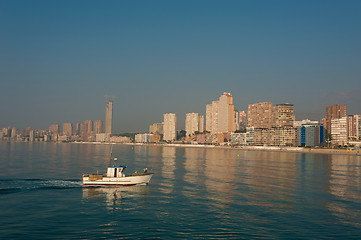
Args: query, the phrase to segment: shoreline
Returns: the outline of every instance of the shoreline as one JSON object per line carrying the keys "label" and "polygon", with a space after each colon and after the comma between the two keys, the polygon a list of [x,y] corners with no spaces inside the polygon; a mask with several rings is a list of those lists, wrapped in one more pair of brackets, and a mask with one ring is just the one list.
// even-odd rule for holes
{"label": "shoreline", "polygon": [[331,154],[342,155],[361,156],[361,149],[356,150],[338,149],[313,148],[293,147],[287,147],[265,146],[228,146],[224,145],[224,146],[211,145],[197,144],[192,144],[162,143],[156,144],[158,143],[113,143],[91,142],[73,142],[71,143],[84,144],[117,144],[121,145],[142,146],[154,146],[167,147],[200,148],[223,149],[237,150],[252,151],[259,151],[282,152],[302,153],[323,154]]}
{"label": "shoreline", "polygon": [[220,146],[216,145],[192,144],[174,143],[117,143],[95,142],[44,142],[47,143],[53,143],[57,144],[61,143],[80,144],[88,144],[111,145],[119,145],[142,146],[147,146],[170,147],[196,148],[224,149],[234,150],[253,151],[259,151],[280,152],[301,153],[324,154],[348,155],[351,156],[361,156],[361,149],[353,150],[342,149],[318,148],[289,147],[265,146],[230,146],[224,145]]}

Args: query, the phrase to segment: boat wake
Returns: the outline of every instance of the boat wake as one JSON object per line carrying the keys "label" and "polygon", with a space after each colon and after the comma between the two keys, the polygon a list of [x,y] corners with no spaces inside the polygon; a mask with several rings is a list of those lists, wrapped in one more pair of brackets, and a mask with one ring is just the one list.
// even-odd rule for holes
{"label": "boat wake", "polygon": [[27,191],[41,190],[58,189],[67,189],[78,188],[82,187],[82,184],[80,180],[59,180],[39,179],[0,179],[0,195],[20,192]]}

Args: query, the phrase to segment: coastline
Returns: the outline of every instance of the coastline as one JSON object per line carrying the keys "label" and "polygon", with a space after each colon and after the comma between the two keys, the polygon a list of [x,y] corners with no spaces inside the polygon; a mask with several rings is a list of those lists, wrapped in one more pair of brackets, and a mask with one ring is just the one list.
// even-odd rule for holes
{"label": "coastline", "polygon": [[346,155],[361,156],[361,149],[356,150],[338,149],[311,148],[293,147],[286,147],[264,146],[227,146],[225,145],[221,146],[213,145],[193,144],[163,143],[114,143],[92,142],[72,142],[70,143],[83,144],[110,144],[138,146],[155,146],[170,147],[201,148],[224,149],[236,150],[253,151],[259,151],[282,152],[306,153],[319,154],[329,154]]}

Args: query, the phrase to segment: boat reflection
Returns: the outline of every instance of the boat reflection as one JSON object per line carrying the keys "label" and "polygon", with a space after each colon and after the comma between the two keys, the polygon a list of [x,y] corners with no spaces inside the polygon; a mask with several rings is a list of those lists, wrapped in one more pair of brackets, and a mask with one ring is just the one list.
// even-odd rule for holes
{"label": "boat reflection", "polygon": [[82,195],[83,199],[91,200],[98,199],[105,199],[105,202],[108,207],[111,207],[121,203],[122,200],[128,198],[143,198],[145,201],[150,192],[149,187],[146,185],[143,186],[113,187],[84,187],[83,190]]}

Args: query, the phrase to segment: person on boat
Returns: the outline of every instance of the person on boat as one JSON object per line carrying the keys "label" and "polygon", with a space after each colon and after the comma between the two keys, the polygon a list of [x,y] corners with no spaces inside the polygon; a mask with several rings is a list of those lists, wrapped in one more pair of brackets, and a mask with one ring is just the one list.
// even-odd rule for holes
{"label": "person on boat", "polygon": [[147,173],[147,168],[144,168],[143,171],[143,173]]}

